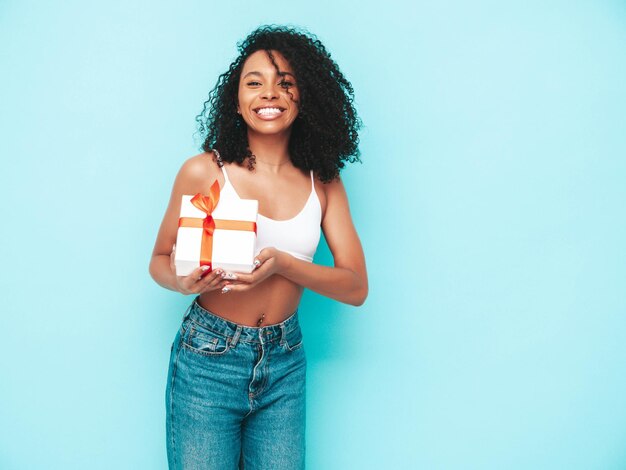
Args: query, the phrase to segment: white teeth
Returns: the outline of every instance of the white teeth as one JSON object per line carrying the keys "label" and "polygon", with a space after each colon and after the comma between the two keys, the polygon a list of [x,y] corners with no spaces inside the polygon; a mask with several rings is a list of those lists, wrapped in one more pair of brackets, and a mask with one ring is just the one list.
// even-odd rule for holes
{"label": "white teeth", "polygon": [[262,108],[258,110],[257,109],[257,114],[269,115],[272,114],[278,114],[282,112],[280,109],[276,108]]}

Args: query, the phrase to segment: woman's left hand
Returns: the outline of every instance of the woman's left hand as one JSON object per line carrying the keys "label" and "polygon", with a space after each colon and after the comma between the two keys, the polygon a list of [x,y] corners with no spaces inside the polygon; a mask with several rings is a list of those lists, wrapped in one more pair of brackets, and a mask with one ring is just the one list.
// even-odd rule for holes
{"label": "woman's left hand", "polygon": [[279,274],[285,267],[288,254],[273,247],[269,247],[262,250],[255,259],[255,267],[252,273],[232,273],[231,276],[236,276],[234,279],[227,274],[224,279],[226,280],[231,279],[223,288],[221,293],[236,292],[241,292],[249,290],[272,275]]}

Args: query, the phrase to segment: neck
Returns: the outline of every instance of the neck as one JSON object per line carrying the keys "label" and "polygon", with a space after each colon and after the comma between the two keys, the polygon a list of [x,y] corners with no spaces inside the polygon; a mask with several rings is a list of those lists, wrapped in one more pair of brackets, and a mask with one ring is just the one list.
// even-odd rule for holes
{"label": "neck", "polygon": [[248,141],[251,152],[255,155],[257,161],[273,169],[277,169],[282,166],[291,162],[288,151],[289,133],[285,133],[278,135],[267,135],[255,133],[248,131]]}

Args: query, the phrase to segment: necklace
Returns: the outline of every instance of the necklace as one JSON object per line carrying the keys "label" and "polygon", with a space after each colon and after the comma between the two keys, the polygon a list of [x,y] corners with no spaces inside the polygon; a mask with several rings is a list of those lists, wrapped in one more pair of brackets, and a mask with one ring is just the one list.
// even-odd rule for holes
{"label": "necklace", "polygon": [[261,160],[253,154],[254,158],[255,158],[255,162],[260,162],[266,165],[270,166],[279,167],[284,165],[290,163],[290,161],[289,159],[277,164],[273,163],[270,163],[263,160]]}

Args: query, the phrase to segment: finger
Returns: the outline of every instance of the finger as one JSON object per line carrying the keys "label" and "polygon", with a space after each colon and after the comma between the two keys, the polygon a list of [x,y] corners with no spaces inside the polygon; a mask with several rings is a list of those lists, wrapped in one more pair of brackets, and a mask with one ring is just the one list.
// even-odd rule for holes
{"label": "finger", "polygon": [[206,269],[200,272],[199,276],[196,280],[200,283],[208,283],[213,281],[217,279],[221,279],[224,272],[220,269],[215,269],[209,270],[207,266],[203,266],[208,269]]}
{"label": "finger", "polygon": [[[235,283],[250,283],[254,282],[255,278],[256,278],[255,273],[245,274],[247,273],[238,273],[235,279],[229,279]],[[228,279],[226,276],[225,279]]]}
{"label": "finger", "polygon": [[255,258],[254,262],[254,266],[257,268],[261,265],[266,261],[274,256],[276,251],[273,247],[267,247],[263,249],[262,249]]}
{"label": "finger", "polygon": [[250,273],[243,274],[241,273],[238,274],[238,280],[247,282],[248,283],[255,283],[259,282],[269,275],[267,273],[271,272],[272,266],[272,260],[268,259],[257,267]]}
{"label": "finger", "polygon": [[206,265],[205,265],[195,268],[189,276],[192,277],[192,276],[197,280],[201,280],[207,276],[213,274],[215,274],[215,270],[211,270],[210,266]]}
{"label": "finger", "polygon": [[[206,283],[204,280],[198,283],[199,289],[199,293],[210,292],[208,291],[220,290],[224,286],[227,281],[224,281],[220,276],[216,276]],[[208,275],[206,279],[209,279]]]}
{"label": "finger", "polygon": [[209,270],[209,266],[204,265],[196,268],[189,274],[185,276],[178,276],[179,280],[179,284],[185,287],[185,289],[190,290],[196,288],[198,283],[204,279],[207,274],[212,274]]}
{"label": "finger", "polygon": [[230,292],[232,292],[235,286],[231,283],[227,282],[222,286],[221,291],[222,294],[227,294]]}
{"label": "finger", "polygon": [[212,288],[216,288],[223,280],[223,271],[219,270],[214,270],[201,279],[198,283],[201,289],[206,289],[207,287]]}
{"label": "finger", "polygon": [[257,285],[264,280],[267,276],[259,276],[259,273],[255,273],[250,275],[242,275],[241,273],[236,281],[226,281],[229,283],[225,286],[229,288],[228,292],[234,291],[239,292],[248,290]]}
{"label": "finger", "polygon": [[236,292],[241,292],[246,291],[252,288],[254,286],[250,284],[233,283],[229,283],[222,287],[221,292],[222,294],[226,294]]}

